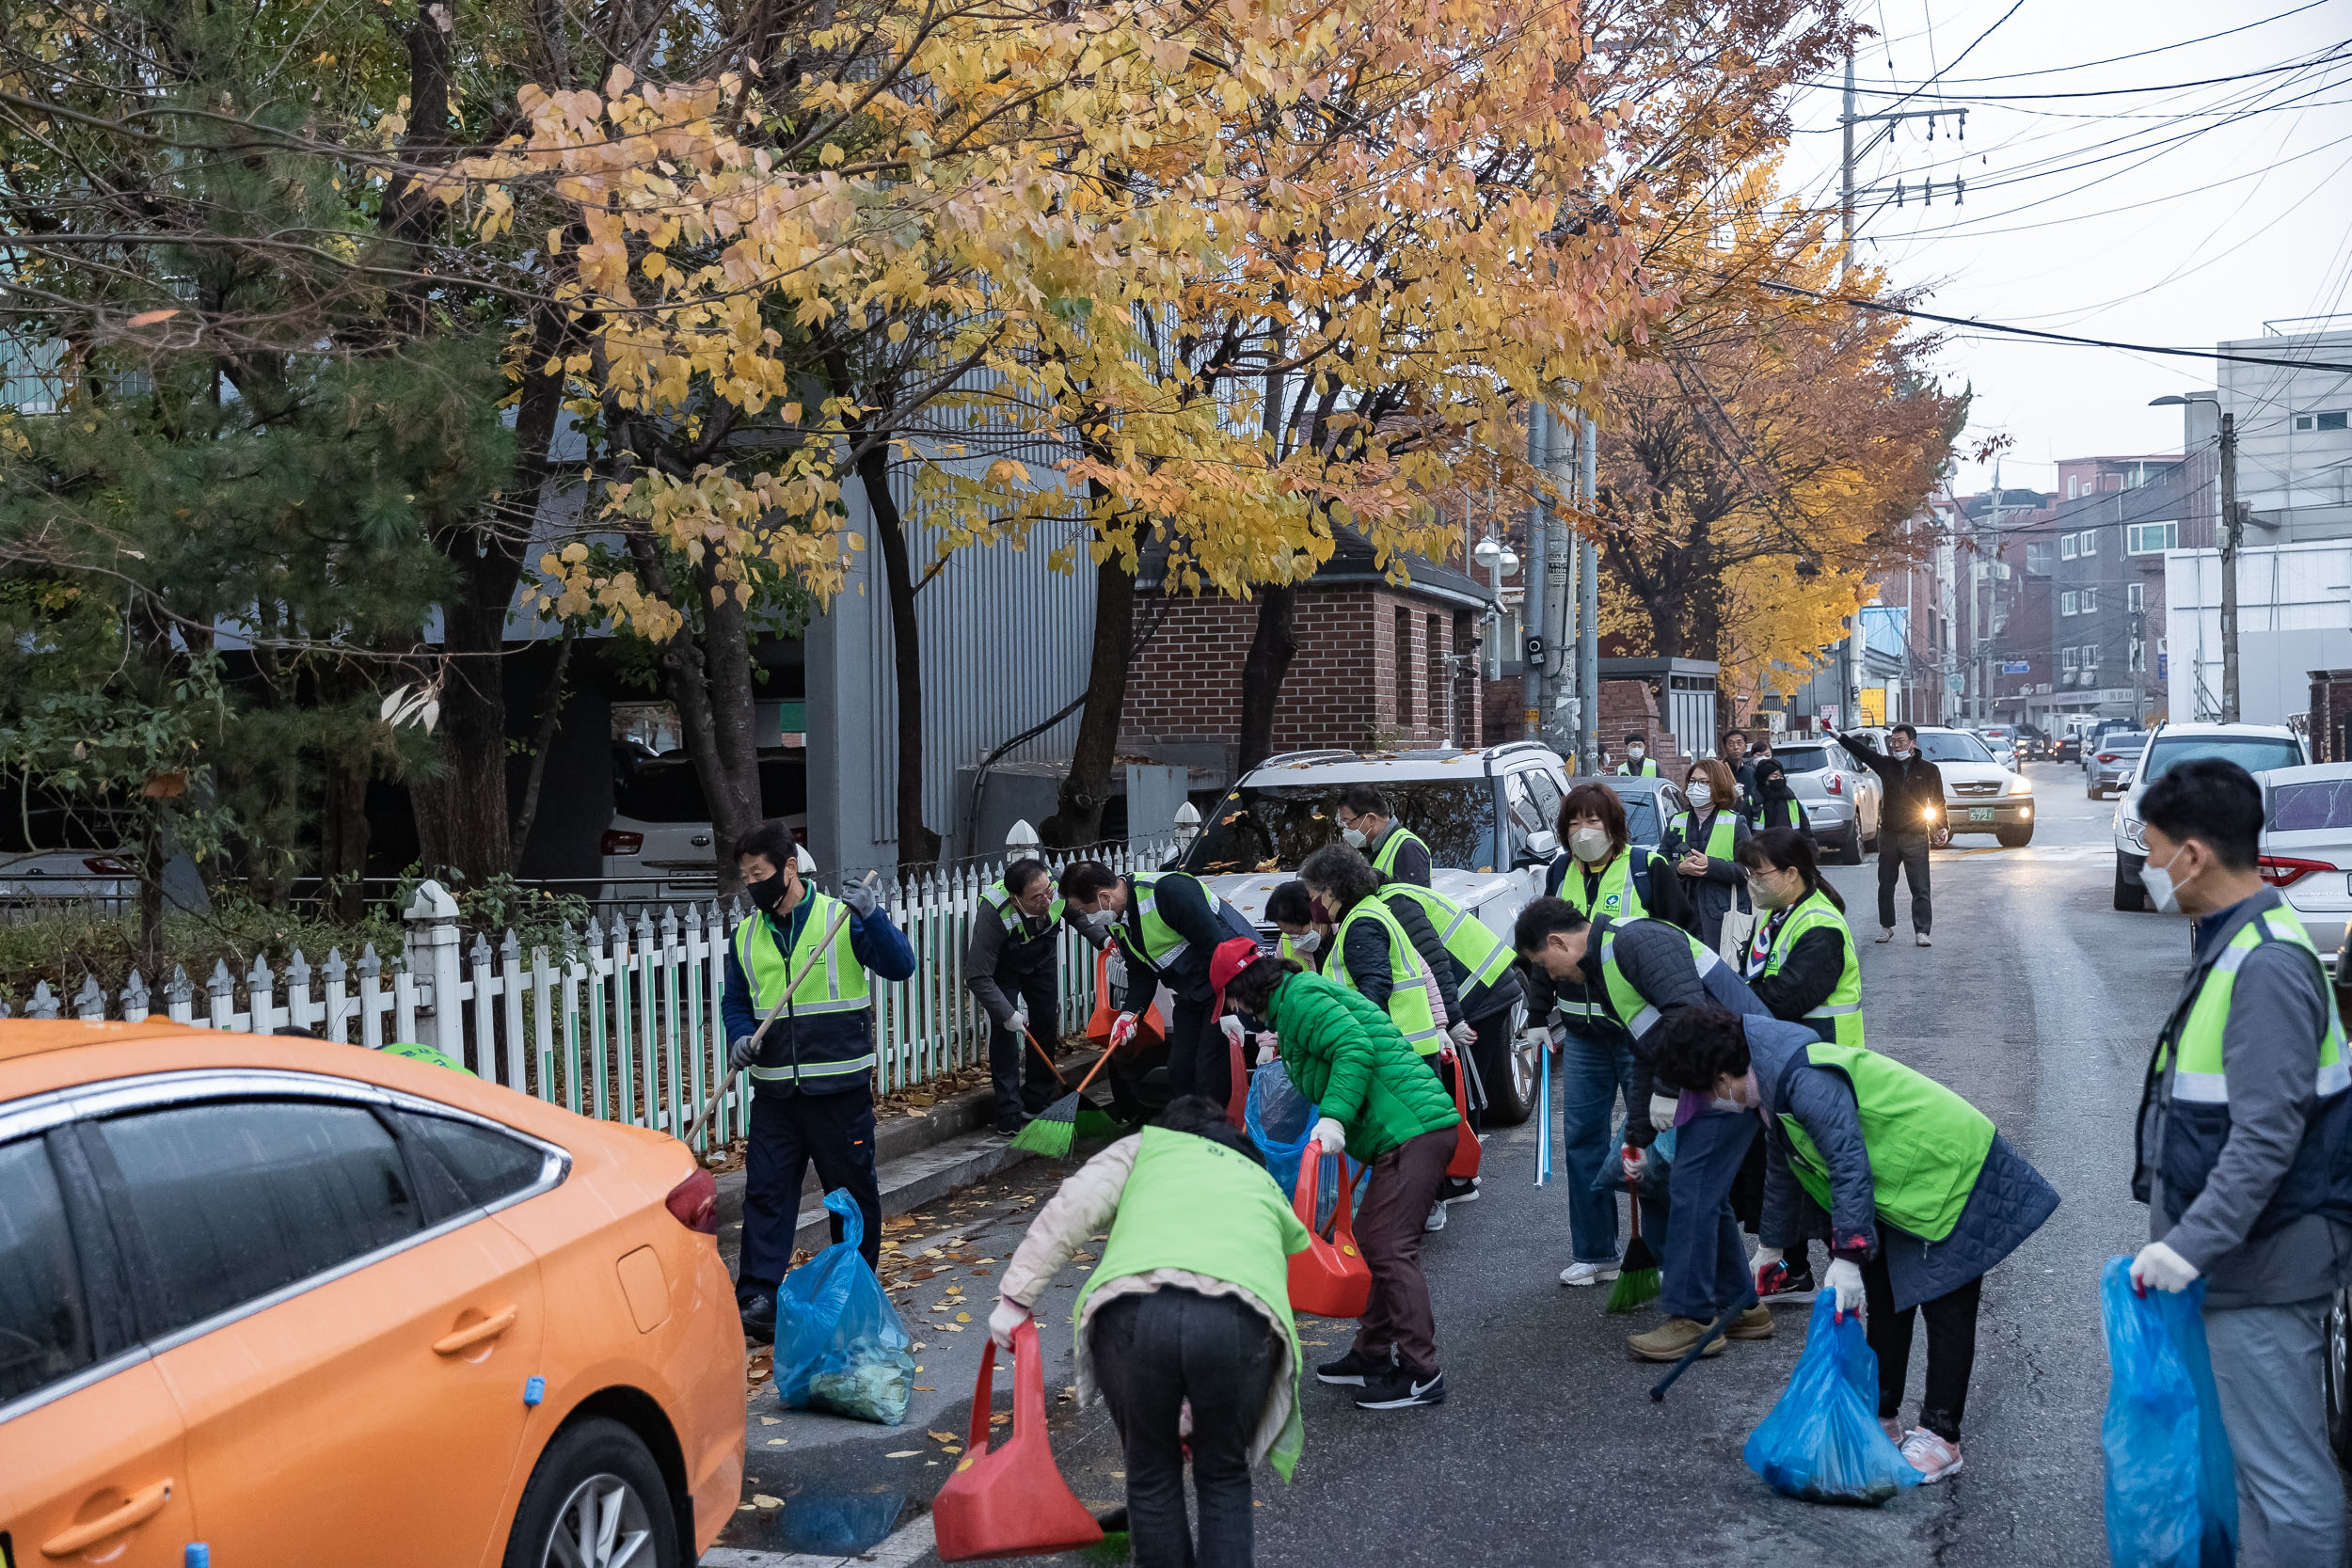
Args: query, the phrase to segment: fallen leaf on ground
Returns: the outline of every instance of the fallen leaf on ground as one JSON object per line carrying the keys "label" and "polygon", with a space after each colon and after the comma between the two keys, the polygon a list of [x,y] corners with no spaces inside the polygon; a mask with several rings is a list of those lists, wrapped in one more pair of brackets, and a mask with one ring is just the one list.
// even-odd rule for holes
{"label": "fallen leaf on ground", "polygon": [[768,1440],[768,1447],[783,1447],[787,1445],[789,1439],[780,1438],[772,1438]]}
{"label": "fallen leaf on ground", "polygon": [[968,1323],[972,1321],[970,1312],[959,1312],[956,1316],[957,1323]]}
{"label": "fallen leaf on ground", "polygon": [[956,1434],[936,1430],[927,1429],[927,1435],[944,1444],[953,1442],[957,1440]]}
{"label": "fallen leaf on ground", "polygon": [[763,1509],[773,1509],[783,1507],[783,1499],[763,1494],[755,1494],[752,1499],[755,1506]]}
{"label": "fallen leaf on ground", "polygon": [[935,1387],[925,1386],[913,1386],[914,1391],[936,1391]]}
{"label": "fallen leaf on ground", "polygon": [[917,1457],[921,1456],[921,1450],[898,1450],[886,1453],[885,1457],[891,1459],[909,1457]]}
{"label": "fallen leaf on ground", "polygon": [[760,1418],[762,1424],[771,1426],[781,1423],[781,1418],[763,1415]]}

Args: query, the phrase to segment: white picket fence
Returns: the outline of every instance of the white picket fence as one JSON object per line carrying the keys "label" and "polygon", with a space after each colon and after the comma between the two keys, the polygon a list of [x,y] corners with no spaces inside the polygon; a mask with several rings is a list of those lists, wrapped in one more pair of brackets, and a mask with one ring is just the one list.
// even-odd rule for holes
{"label": "white picket fence", "polygon": [[[405,913],[404,951],[388,962],[368,944],[355,965],[337,949],[316,969],[296,950],[280,974],[259,958],[241,979],[220,962],[201,990],[178,967],[157,994],[135,971],[112,997],[91,976],[64,1003],[41,981],[22,1011],[24,1018],[141,1021],[158,1015],[193,1026],[263,1034],[287,1025],[373,1049],[397,1040],[435,1046],[485,1078],[588,1116],[683,1133],[714,1086],[724,1085],[723,958],[739,906],[667,907],[565,931],[560,945],[524,948],[511,928],[494,948],[485,933],[467,942],[450,895],[428,880]],[[928,873],[893,887],[884,904],[914,949],[916,969],[906,982],[875,984],[878,1093],[907,1089],[986,1060],[988,1019],[964,987],[963,962],[979,895],[1002,873],[1000,862]],[[1082,1027],[1095,1002],[1091,950],[1066,927],[1061,934],[1059,1034]],[[1173,839],[1084,851],[1121,871],[1163,865],[1176,848]],[[750,1098],[740,1082],[727,1089],[707,1138],[723,1141],[746,1131]],[[1076,853],[1043,852],[1055,874]]]}

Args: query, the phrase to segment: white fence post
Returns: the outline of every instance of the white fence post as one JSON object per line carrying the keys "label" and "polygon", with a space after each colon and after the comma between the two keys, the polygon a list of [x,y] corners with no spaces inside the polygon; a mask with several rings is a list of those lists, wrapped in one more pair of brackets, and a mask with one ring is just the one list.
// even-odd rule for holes
{"label": "white fence post", "polygon": [[432,989],[411,1003],[419,1014],[412,1024],[404,1020],[404,1028],[417,1029],[416,1042],[429,1045],[456,1060],[466,1061],[457,908],[453,897],[437,881],[427,879],[420,884],[410,907],[404,912],[405,975],[395,975],[395,995],[421,981]]}

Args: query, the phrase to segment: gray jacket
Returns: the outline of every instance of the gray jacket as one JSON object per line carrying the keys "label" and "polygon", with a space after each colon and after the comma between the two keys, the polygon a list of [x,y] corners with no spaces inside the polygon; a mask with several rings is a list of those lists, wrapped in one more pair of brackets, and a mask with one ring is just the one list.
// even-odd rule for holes
{"label": "gray jacket", "polygon": [[[2307,1116],[2314,1101],[2317,1057],[2313,1048],[2330,1005],[2316,967],[2291,947],[2267,943],[2250,953],[2236,973],[2222,1044],[2231,1128],[2203,1187],[2185,1208],[2160,1182],[2172,1083],[2169,1071],[2151,1083],[2141,1115],[2134,1193],[2151,1205],[2150,1239],[2163,1241],[2208,1278],[2206,1305],[2217,1308],[2293,1303],[2323,1296],[2352,1279],[2352,1226],[2310,1213],[2258,1240],[2250,1229],[2277,1191],[2303,1139]],[[2249,920],[2281,902],[2276,890],[2267,889],[2200,922],[2198,949],[2175,1008],[2176,1018],[2214,960]]]}
{"label": "gray jacket", "polygon": [[1009,1028],[1018,994],[1026,980],[1054,974],[1057,964],[1059,922],[1041,917],[1034,920],[1014,911],[1020,933],[1017,937],[983,904],[975,911],[963,966],[965,985],[998,1027]]}
{"label": "gray jacket", "polygon": [[[1829,1235],[1833,1253],[1853,1259],[1883,1252],[1898,1312],[1948,1293],[1988,1272],[2044,1223],[2059,1200],[2048,1182],[1996,1132],[1965,1206],[1948,1235],[1934,1243],[1877,1218],[1872,1176],[1851,1082],[1836,1069],[1813,1066],[1803,1054],[1819,1037],[1805,1024],[1750,1016],[1745,1031],[1767,1133],[1765,1183],[1758,1234],[1763,1244],[1787,1248],[1813,1236]],[[1824,1228],[1819,1207],[1794,1175],[1783,1116],[1803,1125],[1827,1164],[1833,1211]]]}
{"label": "gray jacket", "polygon": [[1655,1084],[1651,1060],[1664,1027],[1685,1008],[1712,1004],[1738,1013],[1770,1014],[1728,964],[1716,960],[1701,972],[1685,930],[1653,917],[1614,922],[1605,917],[1595,917],[1580,973],[1582,980],[1557,983],[1564,998],[1610,1006],[1601,970],[1602,944],[1613,934],[1615,960],[1629,984],[1661,1017],[1638,1037],[1613,1016],[1572,1017],[1566,1022],[1570,1030],[1609,1045],[1629,1045],[1635,1057],[1635,1076],[1626,1094],[1629,1116],[1627,1138],[1637,1147],[1647,1147],[1659,1131],[1648,1123],[1648,1101],[1653,1092],[1668,1092]]}

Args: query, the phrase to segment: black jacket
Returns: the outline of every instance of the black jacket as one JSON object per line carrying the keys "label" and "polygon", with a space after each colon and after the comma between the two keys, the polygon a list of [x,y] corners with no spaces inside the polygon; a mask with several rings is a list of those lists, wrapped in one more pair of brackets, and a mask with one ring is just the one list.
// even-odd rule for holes
{"label": "black jacket", "polygon": [[[1127,958],[1128,985],[1120,1004],[1123,1010],[1140,1012],[1151,1006],[1158,985],[1164,984],[1180,999],[1207,1003],[1215,994],[1208,974],[1216,946],[1238,935],[1256,940],[1256,930],[1223,898],[1213,899],[1202,882],[1193,876],[1182,873],[1162,876],[1153,887],[1157,915],[1185,940],[1187,946],[1174,962],[1155,972],[1151,966],[1134,961],[1133,949],[1120,945]],[[1131,941],[1140,943],[1138,907],[1130,882],[1130,904],[1120,924]]]}
{"label": "black jacket", "polygon": [[[1827,1002],[1843,974],[1845,942],[1836,930],[1822,926],[1804,933],[1791,946],[1778,972],[1770,975],[1749,975],[1746,984],[1775,1019],[1804,1023],[1826,1041],[1835,1043],[1834,1019],[1809,1020],[1804,1015]],[[1768,944],[1789,911],[1777,910],[1758,927],[1755,941]]]}
{"label": "black jacket", "polygon": [[1839,736],[1840,743],[1881,779],[1883,788],[1881,821],[1899,832],[1922,832],[1940,826],[1946,798],[1939,768],[1915,752],[1899,762],[1876,750],[1867,740],[1855,736]]}
{"label": "black jacket", "polygon": [[[1442,1025],[1463,1017],[1450,958],[1438,933],[1419,906],[1404,899],[1378,899],[1379,906],[1396,919],[1423,966],[1436,975],[1445,1015],[1438,1021]],[[1376,922],[1368,920],[1350,926],[1342,952],[1342,962],[1361,995],[1385,1010],[1394,985],[1388,940]]]}

